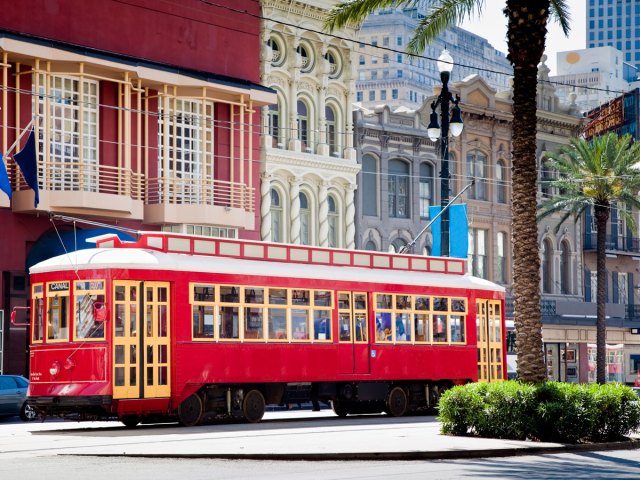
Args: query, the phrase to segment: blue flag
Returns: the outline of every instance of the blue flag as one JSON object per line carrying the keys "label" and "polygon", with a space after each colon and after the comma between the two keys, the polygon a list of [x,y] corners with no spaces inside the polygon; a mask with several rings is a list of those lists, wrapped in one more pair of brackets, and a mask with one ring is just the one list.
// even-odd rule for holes
{"label": "blue flag", "polygon": [[38,177],[37,160],[34,130],[32,128],[27,141],[23,149],[19,153],[15,154],[13,158],[20,168],[23,177],[26,182],[35,192],[35,206],[36,208],[39,202]]}
{"label": "blue flag", "polygon": [[7,172],[6,167],[3,160],[1,153],[0,156],[0,190],[6,193],[10,200],[12,197],[12,191]]}
{"label": "blue flag", "polygon": [[[466,204],[457,204],[449,206],[449,257],[462,258],[466,259],[468,255],[468,233],[467,210]],[[431,255],[436,256],[441,256],[441,216],[431,225],[432,237],[432,246]],[[431,206],[429,209],[430,218],[434,218],[441,210],[441,206]]]}

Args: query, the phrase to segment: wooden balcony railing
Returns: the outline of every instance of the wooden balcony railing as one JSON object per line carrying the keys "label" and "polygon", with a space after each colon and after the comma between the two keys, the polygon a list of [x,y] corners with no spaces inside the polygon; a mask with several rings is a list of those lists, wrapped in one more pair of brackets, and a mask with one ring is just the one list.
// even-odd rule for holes
{"label": "wooden balcony railing", "polygon": [[195,178],[181,178],[175,177],[147,178],[147,192],[145,203],[150,205],[155,204],[211,205],[242,209],[247,212],[254,212],[254,189],[240,183],[225,181],[206,176]]}

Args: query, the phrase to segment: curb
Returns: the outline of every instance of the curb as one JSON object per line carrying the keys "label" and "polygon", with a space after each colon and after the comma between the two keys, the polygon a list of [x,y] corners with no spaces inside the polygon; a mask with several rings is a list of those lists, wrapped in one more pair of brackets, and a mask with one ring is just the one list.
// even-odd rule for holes
{"label": "curb", "polygon": [[59,454],[64,456],[155,458],[197,459],[254,460],[289,461],[386,461],[409,460],[449,460],[471,458],[491,458],[593,451],[627,450],[640,448],[640,440],[631,439],[626,441],[585,444],[562,444],[556,447],[528,447],[497,449],[430,451],[382,452],[340,452],[318,453],[245,453],[239,454],[231,453],[189,454],[134,453],[110,454],[99,453],[95,454],[84,453],[80,454]]}

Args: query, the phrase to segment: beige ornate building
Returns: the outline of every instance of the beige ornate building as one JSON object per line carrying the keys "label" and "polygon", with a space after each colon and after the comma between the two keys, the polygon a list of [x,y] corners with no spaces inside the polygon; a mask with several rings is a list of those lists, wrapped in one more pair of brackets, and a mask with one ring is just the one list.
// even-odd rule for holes
{"label": "beige ornate building", "polygon": [[305,1],[263,0],[261,4],[263,17],[261,66],[262,84],[277,91],[277,104],[263,108],[263,126],[261,192],[261,238],[267,241],[354,248],[355,226],[354,194],[356,189],[356,175],[360,169],[355,156],[351,110],[355,92],[355,67],[352,57],[354,29],[341,30],[339,38],[322,34],[322,22],[327,11],[336,1]]}

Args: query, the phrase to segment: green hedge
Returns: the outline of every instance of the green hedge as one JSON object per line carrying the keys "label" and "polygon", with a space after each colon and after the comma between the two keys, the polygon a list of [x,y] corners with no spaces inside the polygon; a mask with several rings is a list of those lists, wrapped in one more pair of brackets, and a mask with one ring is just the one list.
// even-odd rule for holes
{"label": "green hedge", "polygon": [[629,433],[640,430],[640,402],[634,391],[630,387],[620,384],[575,384],[556,382],[548,382],[537,385],[529,385],[514,381],[491,383],[472,383],[451,388],[442,395],[438,407],[442,433],[462,436],[467,435],[504,439],[533,440],[570,443],[610,441],[624,439]]}

